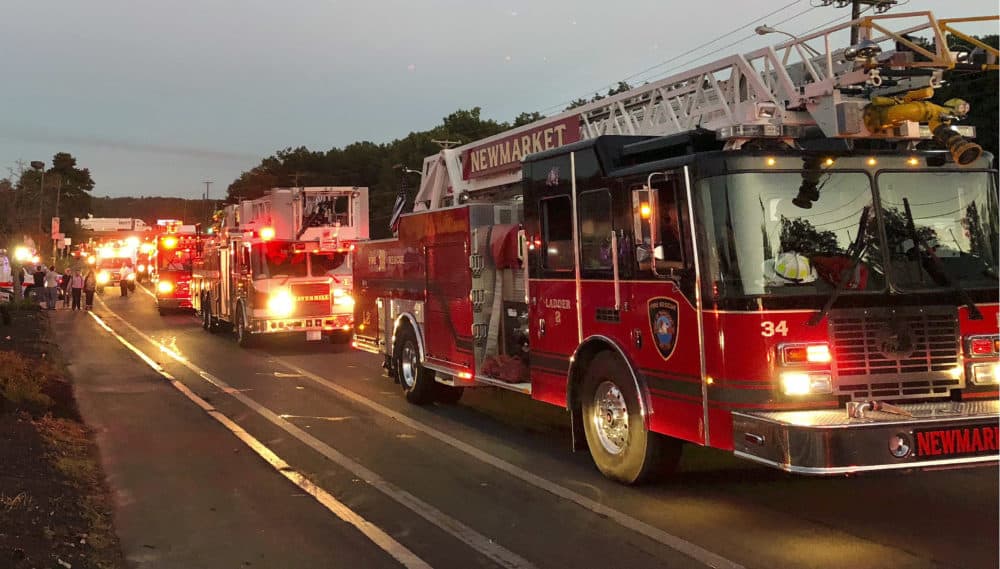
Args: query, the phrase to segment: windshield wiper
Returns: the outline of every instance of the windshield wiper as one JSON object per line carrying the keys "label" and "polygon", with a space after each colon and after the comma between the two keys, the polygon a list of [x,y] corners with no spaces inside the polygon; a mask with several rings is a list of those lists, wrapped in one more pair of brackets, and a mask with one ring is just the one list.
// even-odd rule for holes
{"label": "windshield wiper", "polygon": [[814,326],[820,323],[832,307],[853,276],[862,257],[868,246],[868,241],[866,237],[870,206],[864,206],[857,229],[858,233],[850,248],[851,253],[849,258],[850,262],[849,268],[843,271],[839,281],[821,310],[810,318],[807,322],[807,326]]}
{"label": "windshield wiper", "polygon": [[[982,314],[966,290],[959,285],[957,280],[952,279],[948,274],[941,260],[916,229],[914,220],[908,198],[904,197],[902,201],[906,218],[907,230],[915,243],[919,246],[917,260],[920,268],[927,271],[935,281],[952,288],[959,296],[968,309],[970,320],[983,320]],[[930,261],[933,267],[933,271],[924,265],[920,249]]]}

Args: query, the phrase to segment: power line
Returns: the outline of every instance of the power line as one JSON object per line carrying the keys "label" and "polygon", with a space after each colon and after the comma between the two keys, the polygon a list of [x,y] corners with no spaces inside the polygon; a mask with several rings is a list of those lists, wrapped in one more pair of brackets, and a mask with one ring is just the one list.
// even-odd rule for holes
{"label": "power line", "polygon": [[[669,59],[625,77],[622,81],[627,82],[673,62],[687,55],[694,53],[703,48],[713,44],[767,18],[802,2],[802,0],[795,0],[754,20],[736,28],[709,41],[688,50]],[[697,61],[712,54],[717,53],[723,49],[727,49],[755,36],[755,32],[738,41],[710,52],[692,61]],[[570,100],[546,108],[539,112],[544,115],[552,111],[565,107],[574,101]],[[800,16],[816,8],[810,7],[803,11],[778,23],[784,23]],[[591,91],[598,92],[616,87],[618,83],[613,83]],[[674,66],[666,71],[678,68]]]}

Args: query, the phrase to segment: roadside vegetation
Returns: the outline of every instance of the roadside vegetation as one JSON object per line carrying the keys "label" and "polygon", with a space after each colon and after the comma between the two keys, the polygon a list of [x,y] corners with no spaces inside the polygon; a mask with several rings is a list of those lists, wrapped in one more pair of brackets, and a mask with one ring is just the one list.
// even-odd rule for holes
{"label": "roadside vegetation", "polygon": [[113,528],[111,503],[91,436],[79,417],[58,347],[48,340],[48,319],[46,313],[29,304],[15,304],[10,311],[11,321],[9,325],[0,324],[0,567],[14,569],[41,567],[113,569],[125,566]]}

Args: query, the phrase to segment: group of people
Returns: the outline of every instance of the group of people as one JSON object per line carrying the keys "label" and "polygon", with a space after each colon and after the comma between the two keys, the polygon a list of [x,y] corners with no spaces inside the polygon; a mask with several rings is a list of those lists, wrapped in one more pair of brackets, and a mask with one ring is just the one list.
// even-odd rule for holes
{"label": "group of people", "polygon": [[48,267],[39,264],[32,273],[27,267],[25,271],[25,282],[30,283],[25,289],[25,296],[34,295],[40,303],[45,302],[47,310],[56,310],[61,290],[63,298],[63,307],[70,307],[74,310],[81,310],[84,298],[86,311],[92,309],[95,293],[97,289],[97,276],[93,269],[88,269],[85,276],[80,269],[71,270],[67,269],[65,273],[61,275],[54,266]]}

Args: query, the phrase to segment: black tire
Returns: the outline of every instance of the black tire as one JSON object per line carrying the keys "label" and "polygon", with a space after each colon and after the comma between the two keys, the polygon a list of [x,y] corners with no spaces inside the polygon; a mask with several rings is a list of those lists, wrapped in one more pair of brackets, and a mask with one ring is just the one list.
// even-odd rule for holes
{"label": "black tire", "polygon": [[446,385],[439,383],[436,384],[437,392],[435,395],[435,400],[443,404],[453,405],[458,403],[464,392],[464,388]]}
{"label": "black tire", "polygon": [[[611,352],[603,352],[594,357],[586,369],[580,391],[581,411],[588,447],[597,468],[608,478],[626,484],[638,484],[675,470],[680,460],[683,445],[681,441],[646,431],[640,410],[639,393],[628,369],[621,359]],[[626,417],[627,425],[620,420]]]}
{"label": "black tire", "polygon": [[238,345],[243,348],[248,348],[252,346],[254,337],[250,332],[246,324],[246,320],[244,316],[244,309],[242,304],[237,307],[236,317],[234,324],[234,328]]}
{"label": "black tire", "polygon": [[403,390],[405,398],[411,403],[421,405],[430,403],[434,400],[437,393],[436,384],[433,371],[424,368],[420,362],[420,353],[415,331],[407,325],[402,327],[396,339],[394,351],[396,378]]}

